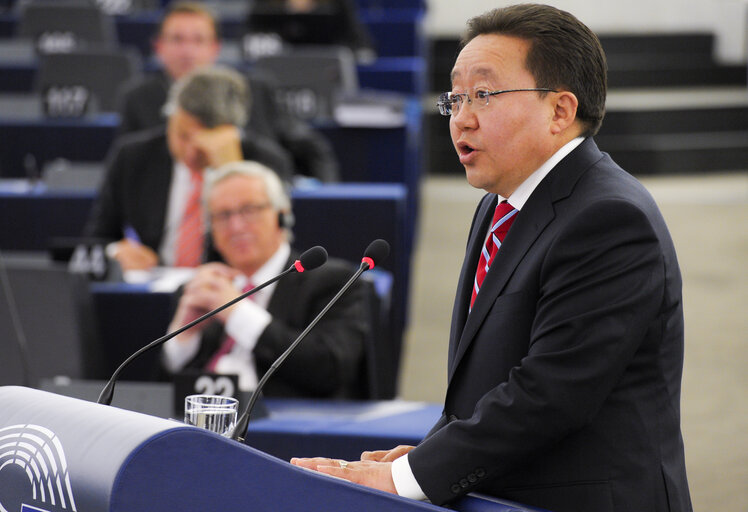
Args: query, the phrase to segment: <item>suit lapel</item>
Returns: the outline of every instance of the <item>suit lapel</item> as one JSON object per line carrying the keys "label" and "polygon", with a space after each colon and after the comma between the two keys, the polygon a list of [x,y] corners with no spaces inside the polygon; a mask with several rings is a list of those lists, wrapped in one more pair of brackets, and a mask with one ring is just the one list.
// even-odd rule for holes
{"label": "suit lapel", "polygon": [[[472,341],[496,299],[502,292],[507,282],[529,249],[548,224],[552,221],[554,215],[551,202],[547,199],[543,201],[538,201],[536,207],[528,209],[528,204],[520,211],[511,227],[486,276],[476,299],[472,310],[464,321],[464,328],[459,338],[450,369],[449,375],[450,379],[460,360]],[[472,270],[467,269],[462,278],[468,279],[468,274],[475,274],[475,265],[471,264]],[[478,253],[483,242],[483,235],[479,236],[477,249]],[[469,296],[462,304],[469,303]],[[477,251],[476,256],[473,260],[477,265]],[[482,233],[485,234],[486,226]]]}
{"label": "suit lapel", "polygon": [[170,155],[166,141],[164,141],[164,151],[159,153],[154,159],[154,169],[165,169],[165,172],[154,172],[154,189],[161,191],[158,196],[166,198],[159,206],[153,217],[154,229],[159,229],[160,236],[159,239],[159,247],[162,241],[164,232],[163,227],[165,224],[167,207],[169,200],[169,195],[174,169],[174,162]]}
{"label": "suit lapel", "polygon": [[158,250],[163,240],[167,208],[173,171],[173,163],[168,150],[165,134],[161,139],[156,140],[151,146],[158,148],[149,155],[149,164],[140,171],[140,177],[137,182],[140,194],[137,201],[133,202],[134,210],[131,217],[138,220],[134,222],[144,242]]}
{"label": "suit lapel", "polygon": [[[282,315],[285,310],[288,310],[288,304],[293,303],[295,297],[298,295],[297,290],[301,279],[293,279],[291,275],[278,281],[268,304],[267,310],[271,315],[276,316]],[[289,267],[298,258],[298,254],[293,251],[292,252],[284,267],[284,269]]]}
{"label": "suit lapel", "polygon": [[458,343],[461,338],[468,314],[468,309],[473,287],[476,267],[487,230],[497,202],[497,195],[488,193],[481,201],[475,214],[458,283],[455,301],[453,308],[448,357],[448,367],[451,368]]}
{"label": "suit lapel", "polygon": [[475,270],[496,199],[495,194],[488,205],[482,203],[480,223],[472,232],[465,261],[461,273],[453,314],[448,368],[450,381],[461,359],[470,345],[489,311],[519,264],[538,238],[555,217],[554,203],[570,195],[577,180],[591,165],[602,157],[593,140],[588,138],[553,169],[536,188],[517,216],[493,262],[477,296],[472,311],[467,313]]}

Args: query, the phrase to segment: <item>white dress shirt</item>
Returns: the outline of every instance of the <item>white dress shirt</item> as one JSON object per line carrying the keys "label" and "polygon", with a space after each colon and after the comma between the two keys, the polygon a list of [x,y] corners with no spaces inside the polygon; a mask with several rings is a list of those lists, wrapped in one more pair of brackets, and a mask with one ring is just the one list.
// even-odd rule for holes
{"label": "white dress shirt", "polygon": [[[498,196],[498,203],[506,199],[509,204],[520,211],[534,190],[553,168],[566,156],[584,141],[584,137],[577,137],[563,146],[523,182],[508,198]],[[427,498],[414,476],[408,461],[407,454],[393,461],[391,468],[391,475],[398,495],[419,500],[426,500]],[[490,225],[485,237],[490,230]]]}
{"label": "white dress shirt", "polygon": [[[215,369],[215,373],[235,374],[239,376],[239,388],[248,391],[254,390],[258,382],[253,353],[254,348],[259,338],[273,318],[266,310],[276,286],[276,282],[253,294],[249,299],[240,301],[229,316],[224,326],[226,334],[234,339],[235,343],[232,350],[218,359]],[[200,333],[191,336],[174,338],[166,343],[163,348],[163,363],[170,372],[180,371],[197,353],[200,347]],[[291,252],[289,244],[285,241],[267,262],[251,276],[251,282],[255,285],[261,284],[282,272]],[[240,291],[248,284],[250,278],[239,275],[233,283]]]}
{"label": "white dress shirt", "polygon": [[158,249],[158,253],[163,265],[169,267],[173,266],[176,258],[175,250],[179,228],[184,212],[191,187],[191,178],[190,171],[182,162],[175,162],[173,166],[172,175],[167,203],[167,208],[165,217],[162,241]]}

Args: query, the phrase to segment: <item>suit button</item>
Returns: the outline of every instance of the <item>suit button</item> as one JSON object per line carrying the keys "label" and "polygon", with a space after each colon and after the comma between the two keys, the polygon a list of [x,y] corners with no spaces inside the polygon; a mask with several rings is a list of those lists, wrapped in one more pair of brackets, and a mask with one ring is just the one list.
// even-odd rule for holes
{"label": "suit button", "polygon": [[467,479],[470,483],[474,483],[478,481],[478,477],[474,473],[470,473],[467,477]]}
{"label": "suit button", "polygon": [[460,485],[456,484],[453,484],[450,489],[453,494],[458,494],[460,493],[462,489],[461,489]]}
{"label": "suit button", "polygon": [[456,415],[452,414],[448,417],[449,422],[451,422],[455,421],[459,419]]}
{"label": "suit button", "polygon": [[478,478],[482,478],[486,476],[486,472],[484,468],[478,468],[475,470],[475,474]]}
{"label": "suit button", "polygon": [[469,484],[467,480],[465,479],[461,479],[459,482],[459,483],[462,488],[466,488],[469,487]]}

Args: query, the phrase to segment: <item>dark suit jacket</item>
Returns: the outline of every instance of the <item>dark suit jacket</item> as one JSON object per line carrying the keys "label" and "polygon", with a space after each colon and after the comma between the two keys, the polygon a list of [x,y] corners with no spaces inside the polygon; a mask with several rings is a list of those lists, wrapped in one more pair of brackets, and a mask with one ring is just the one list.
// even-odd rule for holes
{"label": "dark suit jacket", "polygon": [[[263,393],[270,396],[358,398],[363,394],[365,339],[371,328],[366,283],[358,281],[348,290],[309,333],[268,382]],[[342,287],[353,274],[352,266],[339,260],[330,259],[321,267],[309,272],[290,274],[279,280],[267,308],[273,319],[258,340],[254,353],[258,376],[262,377],[269,367],[289,346]],[[222,323],[214,323],[203,332],[200,350],[193,360],[187,364],[187,369],[203,369],[226,337]],[[299,255],[294,252],[287,263],[288,267]]]}
{"label": "dark suit jacket", "polygon": [[[85,230],[86,236],[116,240],[123,238],[123,226],[130,225],[137,231],[142,243],[157,251],[162,240],[174,163],[169,151],[164,128],[156,128],[122,137],[113,148],[106,176],[100,189]],[[244,159],[258,161],[275,170],[284,181],[291,178],[291,164],[285,152],[270,140],[254,137],[241,141]]]}
{"label": "dark suit jacket", "polygon": [[[296,172],[327,182],[339,181],[340,175],[337,159],[330,144],[324,137],[302,121],[293,117],[280,108],[275,98],[273,79],[257,71],[252,71],[247,75],[251,97],[247,129],[252,133],[271,139],[288,151],[293,159],[293,167]],[[161,72],[156,72],[145,78],[139,77],[124,86],[118,99],[121,122],[120,133],[128,133],[164,125],[165,121],[161,110],[166,101],[171,81]]]}
{"label": "dark suit jacket", "polygon": [[447,391],[443,416],[424,441],[408,457],[415,476],[428,498],[439,504],[468,492],[478,491],[559,512],[691,511],[686,477],[679,408],[684,339],[680,273],[671,237],[654,201],[644,188],[587,139],[551,171],[534,191],[512,225],[486,277],[470,315],[468,306],[479,253],[496,203],[496,195],[485,195],[475,214],[457,290],[450,337]]}

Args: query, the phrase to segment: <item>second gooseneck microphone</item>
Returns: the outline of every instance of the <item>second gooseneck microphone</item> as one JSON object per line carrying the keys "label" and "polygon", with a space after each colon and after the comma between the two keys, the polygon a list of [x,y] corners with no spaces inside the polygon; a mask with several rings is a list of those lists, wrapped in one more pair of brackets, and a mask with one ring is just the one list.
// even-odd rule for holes
{"label": "second gooseneck microphone", "polygon": [[231,439],[243,442],[252,410],[265,384],[274,373],[312,329],[327,312],[358,278],[365,271],[371,269],[388,257],[390,246],[385,240],[376,239],[366,249],[359,268],[340,290],[320,312],[297,338],[273,363],[260,380],[250,399],[245,411],[238,420],[231,434]]}
{"label": "second gooseneck microphone", "polygon": [[315,246],[306,251],[287,269],[273,278],[254,288],[242,294],[225,304],[209,312],[178,329],[149,343],[131,355],[117,368],[99,396],[97,403],[106,405],[110,405],[113,398],[115,384],[121,372],[132,361],[144,353],[160,345],[209,318],[247,297],[270,285],[291,272],[302,272],[314,269],[325,263],[328,257],[326,250],[320,246]]}

